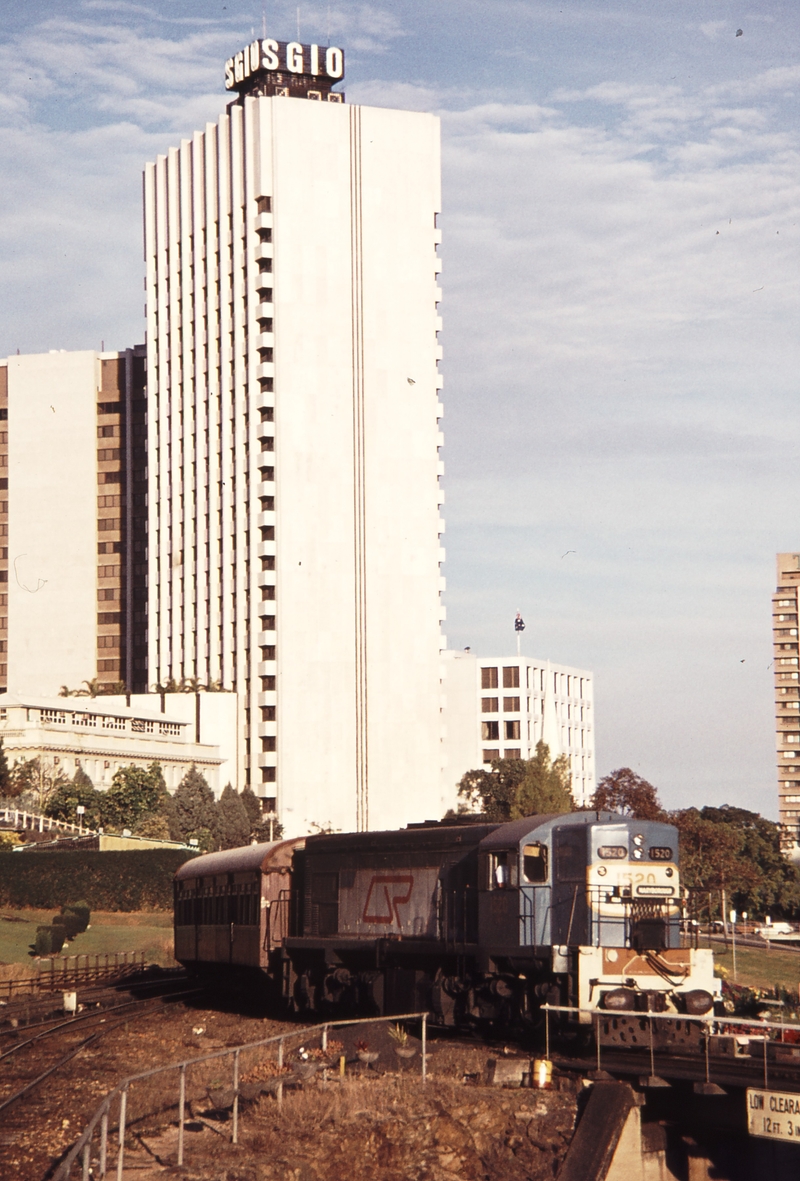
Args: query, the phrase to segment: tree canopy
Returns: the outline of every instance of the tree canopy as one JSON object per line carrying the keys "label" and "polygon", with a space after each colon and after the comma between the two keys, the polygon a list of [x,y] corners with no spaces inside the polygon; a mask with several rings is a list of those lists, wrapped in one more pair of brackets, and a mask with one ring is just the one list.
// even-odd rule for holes
{"label": "tree canopy", "polygon": [[466,772],[458,785],[462,811],[479,811],[490,820],[504,822],[528,815],[567,812],[574,810],[574,802],[569,789],[570,776],[567,756],[562,755],[552,762],[548,745],[541,740],[537,743],[535,756],[529,760],[515,759],[498,759],[491,762],[491,770],[479,769]]}
{"label": "tree canopy", "polygon": [[658,798],[656,789],[646,780],[627,767],[623,767],[612,772],[604,777],[598,784],[591,802],[591,808],[601,811],[611,811],[643,820],[658,820],[665,819],[665,813]]}
{"label": "tree canopy", "polygon": [[250,839],[251,826],[247,810],[240,796],[229,783],[225,788],[216,806],[215,828],[214,832],[217,847],[221,849],[235,848],[247,844]]}
{"label": "tree canopy", "polygon": [[175,839],[187,842],[194,838],[203,850],[215,849],[216,807],[214,795],[202,773],[193,764],[184,776],[171,801],[169,808],[170,835]]}
{"label": "tree canopy", "polygon": [[102,796],[100,812],[103,826],[119,831],[127,827],[133,831],[146,819],[165,812],[167,793],[160,765],[153,762],[147,769],[132,764],[118,769],[114,775],[111,787]]}

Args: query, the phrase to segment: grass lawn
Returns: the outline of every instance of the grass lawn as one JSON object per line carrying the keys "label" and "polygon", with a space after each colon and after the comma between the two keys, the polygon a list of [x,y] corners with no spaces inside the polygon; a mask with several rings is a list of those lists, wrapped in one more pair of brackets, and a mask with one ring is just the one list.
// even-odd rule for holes
{"label": "grass lawn", "polygon": [[[133,912],[129,913],[93,912],[89,929],[64,946],[61,955],[91,954],[112,954],[116,952],[144,952],[146,961],[173,967],[172,946],[172,915],[167,912]],[[49,923],[56,911],[46,910],[0,908],[0,965],[27,964],[34,970],[30,946],[34,942],[37,925]]]}
{"label": "grass lawn", "polygon": [[737,968],[736,977],[734,981],[732,949],[725,952],[723,948],[716,947],[714,956],[715,964],[724,966],[728,973],[727,978],[731,983],[764,989],[773,989],[777,983],[789,991],[797,993],[800,982],[800,952],[771,948],[768,953],[765,944],[764,948],[742,947],[737,946],[736,954]]}

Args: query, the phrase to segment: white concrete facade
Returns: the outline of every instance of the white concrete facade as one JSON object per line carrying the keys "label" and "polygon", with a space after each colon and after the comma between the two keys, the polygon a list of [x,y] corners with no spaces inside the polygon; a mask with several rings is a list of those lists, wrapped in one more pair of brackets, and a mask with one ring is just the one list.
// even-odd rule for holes
{"label": "white concrete facade", "polygon": [[548,745],[552,758],[568,755],[572,793],[578,805],[587,804],[595,789],[595,764],[592,673],[544,660],[521,658],[475,657],[468,653],[448,652],[443,654],[443,725],[442,790],[454,797],[463,772],[483,765],[487,770],[494,758],[532,758],[541,739]]}
{"label": "white concrete facade", "polygon": [[42,759],[53,772],[62,772],[71,778],[80,766],[99,790],[110,788],[115,772],[121,767],[131,765],[146,767],[155,761],[160,762],[168,790],[174,791],[193,763],[202,772],[216,794],[220,795],[219,768],[223,760],[216,745],[194,742],[194,726],[169,714],[158,714],[126,706],[110,697],[76,699],[63,697],[47,698],[7,694],[0,699],[0,734],[10,767],[17,760]]}
{"label": "white concrete facade", "polygon": [[62,683],[74,687],[95,677],[97,666],[97,394],[100,384],[100,357],[94,350],[11,356],[7,360],[8,404],[8,539],[8,688],[11,693],[57,694]]}
{"label": "white concrete facade", "polygon": [[[242,740],[241,703],[238,694],[231,692],[174,692],[165,694],[151,693],[130,695],[130,709],[144,711],[151,717],[160,715],[172,721],[178,721],[183,725],[186,740],[212,747],[218,752],[220,762],[215,777],[215,793],[218,797],[229,782],[238,791],[237,776],[239,761],[239,747]],[[123,708],[127,705],[125,696],[109,695],[102,698],[103,708]]]}
{"label": "white concrete facade", "polygon": [[243,701],[238,783],[274,800],[288,836],[318,824],[344,830],[393,827],[427,817],[439,802],[439,679],[441,563],[439,389],[437,213],[440,208],[439,120],[423,114],[276,97],[247,98],[145,170],[150,540],[149,665],[151,682],[194,677],[239,692]]}

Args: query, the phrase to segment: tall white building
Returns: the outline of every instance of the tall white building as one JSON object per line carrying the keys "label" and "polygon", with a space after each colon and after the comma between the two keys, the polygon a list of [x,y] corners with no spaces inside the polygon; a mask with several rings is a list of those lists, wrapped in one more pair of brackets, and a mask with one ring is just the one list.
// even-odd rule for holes
{"label": "tall white building", "polygon": [[146,538],[144,348],[139,346],[124,352],[64,351],[12,356],[0,361],[0,692],[55,696],[65,684],[72,691],[94,681],[102,691],[146,689]]}
{"label": "tall white building", "polygon": [[492,657],[478,658],[467,652],[447,652],[443,654],[442,673],[443,699],[442,789],[454,807],[458,782],[465,771],[481,766],[488,768],[494,759],[529,759],[535,755],[538,741],[545,741],[553,759],[565,754],[569,764],[572,793],[578,805],[587,804],[595,789],[595,757],[593,703],[593,677],[590,672],[537,659]]}
{"label": "tall white building", "polygon": [[220,118],[147,167],[145,174],[149,504],[149,680],[197,678],[241,693],[243,734],[239,779],[275,805],[289,835],[316,824],[342,829],[391,827],[424,817],[439,805],[440,534],[439,388],[437,213],[440,207],[439,124],[431,115],[346,105],[329,88],[344,70],[341,57],[322,48],[255,42],[228,64],[228,79],[241,93]]}

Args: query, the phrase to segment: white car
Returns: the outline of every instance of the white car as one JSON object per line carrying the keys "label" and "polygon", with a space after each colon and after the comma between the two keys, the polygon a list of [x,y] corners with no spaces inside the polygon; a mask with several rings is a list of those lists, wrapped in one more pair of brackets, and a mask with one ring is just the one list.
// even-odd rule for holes
{"label": "white car", "polygon": [[782,921],[756,928],[756,934],[765,939],[773,938],[777,936],[786,936],[794,933],[794,927],[787,922]]}

